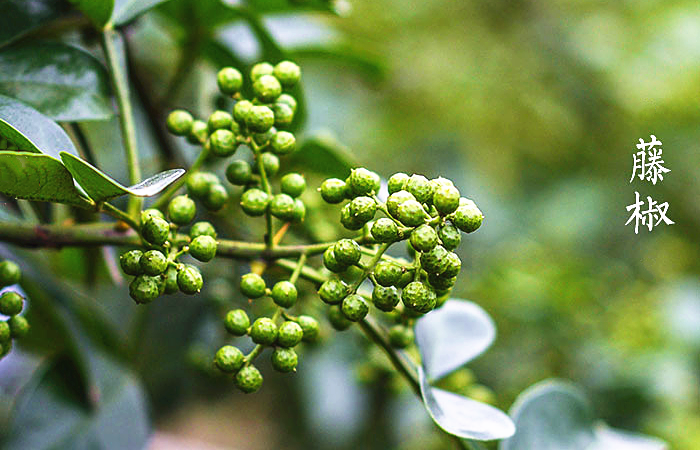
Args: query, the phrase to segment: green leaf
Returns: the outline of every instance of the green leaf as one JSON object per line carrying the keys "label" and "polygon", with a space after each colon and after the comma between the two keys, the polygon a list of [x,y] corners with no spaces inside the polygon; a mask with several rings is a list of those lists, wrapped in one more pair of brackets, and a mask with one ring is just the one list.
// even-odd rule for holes
{"label": "green leaf", "polygon": [[451,434],[465,439],[484,440],[502,439],[512,436],[515,431],[515,427],[508,415],[498,409],[491,406],[454,393],[430,386],[423,370],[419,368],[420,387],[424,405],[432,418],[439,427]]}
{"label": "green leaf", "polygon": [[87,162],[69,153],[61,152],[60,156],[65,166],[79,184],[96,203],[112,198],[128,194],[141,197],[149,197],[157,194],[179,178],[185,173],[185,169],[172,169],[157,174],[130,187],[125,187],[104,173]]}
{"label": "green leaf", "polygon": [[70,11],[69,3],[53,0],[0,0],[0,32],[0,46],[3,46],[31,31],[65,14]]}
{"label": "green leaf", "polygon": [[86,207],[90,207],[90,202],[80,195],[69,172],[61,162],[48,155],[22,152],[0,151],[0,193],[15,198],[63,203]]}
{"label": "green leaf", "polygon": [[78,154],[71,140],[59,125],[34,109],[14,99],[0,95],[0,137],[5,138],[15,144],[19,150],[37,153],[44,153],[58,159],[60,151],[67,151],[73,154]]}
{"label": "green leaf", "polygon": [[545,450],[661,450],[666,449],[666,444],[657,439],[611,429],[596,420],[591,406],[581,390],[571,383],[557,380],[546,380],[532,386],[519,395],[509,413],[517,427],[516,435],[500,443],[499,450],[528,450],[532,449]]}
{"label": "green leaf", "polygon": [[323,131],[304,138],[299,144],[298,150],[293,156],[293,162],[297,165],[302,166],[306,169],[329,177],[337,177],[343,179],[348,176],[350,170],[358,165],[354,157],[349,148],[340,143],[334,134],[328,131]]}
{"label": "green leaf", "polygon": [[102,64],[90,54],[77,48],[57,43],[41,43],[8,48],[0,53],[0,94],[16,98],[55,120],[64,121],[104,120],[109,118],[113,113],[110,101],[108,74]]}
{"label": "green leaf", "polygon": [[60,359],[38,370],[34,378],[18,397],[7,440],[3,448],[8,450],[31,449],[36,450],[60,448],[81,449],[97,448],[102,449],[145,448],[149,435],[149,425],[144,391],[137,379],[123,367],[101,355],[97,355],[92,361],[99,376],[99,390],[95,392],[88,391],[88,400],[82,395],[85,390],[77,368],[67,359]]}
{"label": "green leaf", "polygon": [[68,0],[73,4],[92,20],[92,21],[97,27],[101,28],[110,20],[114,6],[114,0]]}
{"label": "green leaf", "polygon": [[169,0],[115,0],[114,11],[112,15],[112,22],[116,25],[121,25],[131,20],[159,4]]}
{"label": "green leaf", "polygon": [[428,377],[434,381],[443,377],[467,363],[485,351],[495,339],[496,329],[490,316],[480,307],[473,302],[457,299],[450,299],[441,307],[417,320],[415,327],[416,342],[421,356],[423,368]]}

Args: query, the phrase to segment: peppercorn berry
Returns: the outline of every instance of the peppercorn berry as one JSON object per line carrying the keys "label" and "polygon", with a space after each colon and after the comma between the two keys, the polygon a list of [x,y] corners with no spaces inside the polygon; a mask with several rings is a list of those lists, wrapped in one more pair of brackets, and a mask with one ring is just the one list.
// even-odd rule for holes
{"label": "peppercorn berry", "polygon": [[275,304],[284,308],[288,308],[292,306],[296,303],[298,294],[297,289],[294,284],[288,281],[278,281],[273,287],[271,294],[271,296]]}
{"label": "peppercorn berry", "polygon": [[272,352],[271,359],[272,367],[277,371],[284,373],[295,371],[298,361],[298,357],[296,353],[293,349],[289,348],[278,347]]}
{"label": "peppercorn berry", "polygon": [[168,205],[168,216],[173,223],[180,225],[185,225],[189,223],[193,220],[196,213],[196,206],[193,200],[184,194],[173,198]]}
{"label": "peppercorn berry", "polygon": [[242,336],[246,334],[250,325],[250,320],[248,316],[244,310],[240,309],[236,309],[228,312],[225,317],[224,322],[225,329],[230,333],[236,336]]}
{"label": "peppercorn berry", "polygon": [[240,124],[244,124],[246,123],[254,105],[250,101],[246,100],[242,100],[235,103],[233,110],[233,116],[234,120]]}
{"label": "peppercorn berry", "polygon": [[16,315],[11,317],[8,321],[10,332],[12,338],[22,338],[27,335],[29,330],[30,326],[26,318],[18,315]]}
{"label": "peppercorn berry", "polygon": [[17,264],[8,260],[0,262],[0,287],[10,286],[16,284],[20,281],[21,275],[21,270]]}
{"label": "peppercorn berry", "polygon": [[216,353],[214,360],[215,365],[222,371],[228,373],[232,373],[238,371],[242,366],[245,359],[243,354],[236,346],[226,345],[219,349]]}
{"label": "peppercorn berry", "polygon": [[201,199],[203,204],[208,210],[213,211],[217,211],[221,209],[225,204],[228,200],[229,196],[227,190],[221,183],[215,183],[210,185],[207,192],[205,196]]}
{"label": "peppercorn berry", "polygon": [[447,276],[443,273],[444,274],[429,274],[428,279],[429,284],[436,290],[443,291],[451,289],[454,285],[456,281],[456,276]]}
{"label": "peppercorn berry", "polygon": [[269,107],[260,105],[252,105],[246,117],[246,124],[253,132],[262,133],[271,128],[274,124],[274,113]]}
{"label": "peppercorn berry", "polygon": [[382,311],[389,312],[395,308],[399,301],[399,294],[397,289],[392,286],[387,287],[381,286],[375,286],[372,293],[372,301],[375,306]]}
{"label": "peppercorn berry", "polygon": [[210,222],[203,221],[195,223],[191,227],[189,233],[190,238],[194,239],[200,236],[209,236],[213,238],[217,238],[217,234],[213,226]]}
{"label": "peppercorn berry", "polygon": [[240,288],[241,292],[249,299],[256,299],[261,297],[265,294],[266,286],[264,279],[260,275],[253,273],[249,273],[241,276]]}
{"label": "peppercorn berry", "polygon": [[380,187],[380,177],[375,173],[364,168],[352,169],[349,179],[351,189],[355,196],[358,196],[370,194],[374,192],[378,192]]}
{"label": "peppercorn berry", "polygon": [[395,285],[401,277],[403,270],[399,265],[390,261],[382,260],[374,267],[374,276],[378,284],[386,287]]}
{"label": "peppercorn berry", "polygon": [[[278,157],[272,153],[268,152],[261,154],[260,156],[265,173],[267,175],[268,179],[276,175],[279,170],[280,165]],[[259,166],[255,165],[253,168],[254,173],[259,173]]]}
{"label": "peppercorn berry", "polygon": [[295,98],[289,94],[283,93],[276,100],[276,104],[285,104],[291,108],[293,113],[295,113],[297,109],[297,102]]}
{"label": "peppercorn berry", "polygon": [[202,198],[207,194],[209,187],[213,184],[219,183],[218,177],[215,174],[207,172],[195,172],[188,177],[186,183],[188,191],[193,197]]}
{"label": "peppercorn berry", "polygon": [[140,264],[140,260],[143,254],[143,252],[139,250],[131,250],[124,253],[120,256],[120,265],[124,273],[128,275],[140,275],[142,271]]}
{"label": "peppercorn berry", "polygon": [[235,376],[235,384],[238,389],[245,393],[253,393],[260,389],[263,382],[263,378],[257,367],[250,365],[241,369]]}
{"label": "peppercorn berry", "polygon": [[354,322],[358,321],[364,318],[369,311],[369,306],[366,300],[358,294],[353,294],[344,298],[341,304],[341,310],[347,319]]}
{"label": "peppercorn berry", "polygon": [[204,236],[199,236],[192,240],[189,246],[189,252],[191,256],[200,261],[207,262],[214,258],[217,248],[217,242],[212,236],[202,235]]}
{"label": "peppercorn berry", "polygon": [[434,185],[425,177],[421,175],[415,174],[407,179],[405,190],[413,194],[417,201],[421,203],[429,202],[432,198]]}
{"label": "peppercorn berry", "polygon": [[324,282],[319,288],[318,293],[322,301],[328,304],[339,304],[348,293],[348,287],[343,281],[336,279],[331,279]]}
{"label": "peppercorn berry", "polygon": [[233,120],[232,115],[225,111],[217,110],[212,113],[209,117],[207,123],[209,132],[212,133],[216,130],[223,129],[230,129]]}
{"label": "peppercorn berry", "polygon": [[167,269],[168,263],[167,259],[163,253],[157,250],[149,250],[141,255],[140,261],[141,271],[146,274],[154,276],[163,273]]}
{"label": "peppercorn berry", "polygon": [[388,218],[380,218],[372,224],[370,231],[372,235],[377,242],[388,243],[397,241],[399,238],[399,230],[395,222]]}
{"label": "peppercorn berry", "polygon": [[311,342],[315,341],[318,337],[320,331],[318,321],[314,318],[310,316],[306,315],[299,315],[296,321],[301,327],[303,332],[303,336],[302,341],[307,342]]}
{"label": "peppercorn berry", "polygon": [[373,219],[376,213],[376,203],[372,198],[365,196],[358,196],[349,203],[350,214],[359,222],[366,223]]}
{"label": "peppercorn berry", "polygon": [[0,313],[7,316],[13,316],[18,314],[22,311],[23,305],[23,297],[19,293],[12,291],[7,291],[0,296]]}
{"label": "peppercorn berry", "polygon": [[200,292],[203,285],[203,279],[201,273],[197,267],[190,265],[184,265],[184,267],[178,271],[177,279],[177,283],[181,291],[186,294],[191,295]]}
{"label": "peppercorn berry", "polygon": [[353,323],[345,316],[341,310],[340,305],[332,305],[328,311],[328,319],[330,323],[333,328],[339,331],[343,331],[349,328]]}
{"label": "peppercorn berry", "polygon": [[169,131],[174,134],[180,136],[186,135],[190,132],[193,122],[193,118],[191,114],[184,110],[176,110],[171,112],[168,116],[166,120],[166,125]]}
{"label": "peppercorn berry", "polygon": [[283,176],[280,181],[281,189],[283,193],[295,198],[300,196],[304,191],[306,187],[306,182],[304,178],[301,174],[297,173],[290,173]]}
{"label": "peppercorn berry", "polygon": [[404,305],[411,310],[421,313],[425,313],[431,311],[436,306],[436,295],[434,291],[423,283],[419,281],[413,281],[403,288],[401,298]]}
{"label": "peppercorn berry", "polygon": [[242,186],[248,184],[252,177],[252,169],[249,163],[245,161],[241,160],[235,160],[228,166],[225,173],[228,181],[234,185]]}
{"label": "peppercorn berry", "polygon": [[342,263],[337,260],[333,247],[329,247],[324,251],[323,258],[323,263],[326,268],[330,271],[334,273],[340,273],[348,269],[348,265]]}
{"label": "peppercorn berry", "polygon": [[234,154],[238,146],[238,143],[233,132],[227,129],[219,129],[214,131],[210,137],[210,148],[213,154],[220,157],[228,157]]}
{"label": "peppercorn berry", "polygon": [[292,347],[298,344],[302,340],[303,336],[303,331],[300,325],[293,321],[285,321],[279,328],[278,332],[277,341],[277,345],[284,347]]}
{"label": "peppercorn berry", "polygon": [[388,189],[389,195],[399,191],[404,190],[406,185],[409,178],[407,174],[398,172],[391,176],[388,181]]}
{"label": "peppercorn berry", "polygon": [[346,204],[341,210],[340,219],[341,224],[348,230],[358,230],[362,228],[366,224],[354,216],[353,216],[350,210],[350,204]]}
{"label": "peppercorn berry", "polygon": [[294,208],[290,217],[290,221],[295,223],[299,223],[303,221],[305,217],[306,213],[306,208],[302,200],[298,198],[294,200]]}
{"label": "peppercorn berry", "polygon": [[402,349],[407,347],[413,343],[414,339],[414,333],[412,329],[408,327],[401,325],[395,325],[389,329],[388,335],[390,343],[394,347]]}
{"label": "peppercorn berry", "polygon": [[271,141],[271,148],[274,153],[281,155],[292,153],[296,147],[296,140],[293,134],[286,131],[278,131],[273,137]]}
{"label": "peppercorn berry", "polygon": [[406,200],[399,205],[397,211],[397,217],[400,222],[406,226],[411,227],[415,227],[425,222],[426,214],[421,204],[415,200]]}
{"label": "peppercorn berry", "polygon": [[294,199],[290,196],[286,194],[278,194],[273,196],[269,206],[270,212],[273,216],[281,220],[286,221],[291,221],[294,211],[295,204],[294,203]]}
{"label": "peppercorn berry", "polygon": [[346,183],[342,180],[335,178],[331,178],[324,181],[319,189],[323,200],[330,204],[336,204],[341,202],[345,199],[345,195]]}
{"label": "peppercorn berry", "polygon": [[424,253],[420,257],[421,268],[430,274],[430,273],[439,274],[445,270],[447,266],[447,257],[449,252],[443,247],[438,245],[429,251]]}
{"label": "peppercorn berry", "polygon": [[171,266],[167,269],[165,274],[164,293],[167,294],[173,294],[179,291],[179,287],[177,281],[177,273],[178,273],[176,268]]}
{"label": "peppercorn berry", "polygon": [[159,281],[157,277],[146,275],[139,275],[130,283],[129,290],[130,295],[137,303],[142,304],[149,303],[159,296],[160,292]]}
{"label": "peppercorn berry", "polygon": [[273,75],[262,75],[253,82],[253,90],[257,98],[261,100],[264,103],[269,103],[274,101],[282,92],[282,87],[279,80]]}
{"label": "peppercorn berry", "polygon": [[409,200],[415,200],[414,196],[408,192],[404,190],[389,195],[386,204],[389,213],[393,218],[398,218],[398,209],[399,205]]}
{"label": "peppercorn berry", "polygon": [[425,224],[417,227],[412,233],[410,237],[410,243],[414,249],[421,252],[425,252],[430,250],[436,246],[438,242],[438,236],[434,229],[430,226]]}
{"label": "peppercorn berry", "polygon": [[274,126],[262,133],[255,133],[253,136],[253,140],[261,147],[266,146],[271,140],[277,132],[277,130]]}
{"label": "peppercorn berry", "polygon": [[265,345],[272,345],[277,338],[278,332],[277,326],[275,324],[270,318],[262,317],[255,320],[251,327],[249,334],[254,343]]}
{"label": "peppercorn berry", "polygon": [[293,122],[294,116],[294,112],[290,106],[286,104],[282,103],[275,103],[272,107],[275,118],[275,125],[282,127],[288,126]]}
{"label": "peppercorn berry", "polygon": [[291,87],[298,83],[300,79],[301,75],[301,71],[298,65],[293,62],[284,60],[280,62],[274,66],[273,73],[274,75],[284,87]]}
{"label": "peppercorn berry", "polygon": [[246,191],[242,195],[240,204],[243,211],[250,216],[260,216],[264,214],[267,208],[269,201],[269,196],[264,191],[254,188]]}
{"label": "peppercorn berry", "polygon": [[142,236],[147,242],[156,245],[162,245],[167,239],[170,232],[170,226],[167,221],[161,218],[153,216],[148,216],[147,220],[142,226]]}
{"label": "peppercorn berry", "polygon": [[461,234],[459,230],[453,225],[448,223],[444,225],[438,229],[438,235],[443,246],[448,250],[454,250],[460,245],[461,241]]}
{"label": "peppercorn berry", "polygon": [[334,244],[333,249],[334,255],[337,261],[340,263],[348,266],[356,264],[360,260],[361,254],[359,243],[351,239],[342,239]]}
{"label": "peppercorn berry", "polygon": [[456,187],[446,184],[441,184],[436,187],[433,193],[432,200],[433,204],[440,214],[444,216],[450,214],[456,210],[459,206],[460,192]]}
{"label": "peppercorn berry", "polygon": [[452,219],[453,224],[463,232],[470,233],[476,230],[481,226],[483,219],[483,214],[472,200],[464,199],[464,201],[460,200],[460,204],[453,214]]}
{"label": "peppercorn berry", "polygon": [[232,67],[223,67],[217,74],[217,83],[218,87],[223,94],[232,95],[236,93],[241,89],[243,82],[242,74],[236,69]]}
{"label": "peppercorn berry", "polygon": [[201,120],[194,120],[187,136],[187,141],[195,145],[200,145],[205,143],[208,136],[208,127],[207,123]]}

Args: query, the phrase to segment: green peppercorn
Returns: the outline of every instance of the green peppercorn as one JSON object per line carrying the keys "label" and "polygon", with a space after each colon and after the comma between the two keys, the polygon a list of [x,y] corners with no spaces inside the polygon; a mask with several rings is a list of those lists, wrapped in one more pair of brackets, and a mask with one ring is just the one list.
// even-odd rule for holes
{"label": "green peppercorn", "polygon": [[333,251],[336,259],[339,263],[350,266],[359,262],[361,255],[360,245],[355,241],[351,239],[342,239],[334,244]]}
{"label": "green peppercorn", "polygon": [[227,167],[226,172],[226,177],[231,184],[241,186],[245,185],[249,183],[252,177],[252,169],[249,163],[245,161],[241,160],[235,160]]}
{"label": "green peppercorn", "polygon": [[403,288],[401,298],[404,305],[408,308],[417,312],[424,313],[431,311],[436,306],[436,295],[434,291],[423,283],[419,281],[413,281]]}
{"label": "green peppercorn", "polygon": [[290,196],[286,194],[278,194],[273,196],[269,206],[270,212],[273,216],[281,220],[286,221],[291,221],[293,215],[294,209],[294,199]]}
{"label": "green peppercorn", "polygon": [[250,320],[247,314],[244,310],[240,309],[236,309],[228,312],[225,317],[224,324],[226,330],[230,333],[236,336],[242,336],[246,334],[250,325]]}
{"label": "green peppercorn", "polygon": [[350,208],[350,204],[346,204],[341,208],[340,215],[340,222],[346,229],[351,230],[357,230],[362,229],[365,223],[353,216]]}
{"label": "green peppercorn", "polygon": [[377,208],[376,203],[372,198],[365,196],[358,196],[349,203],[350,214],[359,222],[366,223],[373,219],[376,213]]}
{"label": "green peppercorn", "polygon": [[272,367],[277,371],[284,373],[291,372],[295,370],[298,362],[298,358],[296,353],[293,349],[289,348],[278,347],[272,352],[271,359]]}
{"label": "green peppercorn", "polygon": [[295,113],[297,109],[297,103],[296,99],[292,96],[286,93],[282,93],[278,98],[277,97],[276,104],[285,104],[287,105],[291,108],[293,113]]}
{"label": "green peppercorn", "polygon": [[448,252],[445,258],[445,268],[440,275],[447,277],[454,277],[458,275],[461,269],[461,261],[457,254],[453,252]]}
{"label": "green peppercorn", "polygon": [[353,323],[342,313],[340,305],[332,305],[328,311],[328,319],[331,324],[333,328],[339,331],[343,331],[349,328]]}
{"label": "green peppercorn", "polygon": [[402,349],[407,347],[413,343],[414,339],[414,333],[412,329],[408,327],[401,325],[393,325],[389,330],[388,334],[389,340],[392,346],[398,348]]}
{"label": "green peppercorn", "polygon": [[284,347],[293,347],[298,344],[302,340],[303,336],[303,331],[300,325],[293,321],[285,321],[279,328],[278,332],[277,341],[277,345]]}
{"label": "green peppercorn", "polygon": [[177,272],[176,268],[171,266],[167,269],[165,274],[164,293],[167,294],[173,294],[179,291],[179,287],[177,281]]}
{"label": "green peppercorn", "polygon": [[331,279],[324,282],[319,288],[318,293],[322,301],[328,304],[340,304],[348,292],[348,286],[341,280],[335,279]]}
{"label": "green peppercorn", "polygon": [[139,250],[132,250],[122,254],[120,257],[120,265],[124,273],[128,275],[140,275],[142,271],[140,264],[140,260],[143,254],[143,252]]}
{"label": "green peppercorn", "polygon": [[165,216],[164,213],[157,209],[151,208],[147,209],[146,209],[141,212],[141,223],[145,223],[150,217],[156,217],[165,220]]}
{"label": "green peppercorn", "polygon": [[0,262],[0,287],[3,287],[13,285],[19,283],[21,276],[21,270],[17,264],[8,260]]}
{"label": "green peppercorn", "polygon": [[271,296],[275,304],[284,308],[290,308],[296,303],[298,294],[297,289],[294,284],[288,281],[278,281],[273,287],[271,294]]}
{"label": "green peppercorn", "polygon": [[190,239],[194,239],[200,236],[209,236],[216,239],[217,235],[216,230],[210,222],[201,221],[192,225],[189,232]]}
{"label": "green peppercorn", "polygon": [[[275,176],[279,170],[280,165],[279,158],[275,154],[268,152],[261,154],[260,157],[262,160],[263,167],[268,178]],[[259,168],[257,165],[253,167],[253,171],[258,174]]]}
{"label": "green peppercorn", "polygon": [[454,250],[460,245],[461,241],[461,233],[456,227],[451,224],[446,224],[438,229],[438,235],[443,246],[448,250]]}
{"label": "green peppercorn", "polygon": [[153,216],[149,216],[144,224],[142,224],[142,237],[148,242],[155,245],[162,245],[168,238],[170,231],[170,226],[168,222],[158,217]]}
{"label": "green peppercorn", "polygon": [[141,255],[140,261],[141,271],[146,274],[154,276],[162,274],[167,269],[168,263],[167,259],[163,253],[157,250],[149,250]]}
{"label": "green peppercorn", "polygon": [[212,113],[209,117],[207,123],[209,132],[212,133],[217,130],[222,129],[230,130],[231,124],[233,120],[232,115],[225,111],[217,110]]}
{"label": "green peppercorn", "polygon": [[456,187],[446,184],[441,184],[436,186],[433,193],[432,200],[433,204],[440,214],[444,216],[450,214],[456,210],[459,206],[460,192]]}
{"label": "green peppercorn", "polygon": [[365,195],[378,192],[380,187],[380,177],[375,173],[364,168],[352,169],[349,179],[349,184],[352,191],[356,196]]}
{"label": "green peppercorn", "polygon": [[194,120],[187,136],[187,141],[194,145],[200,145],[205,143],[208,137],[209,132],[207,123],[201,120]]}
{"label": "green peppercorn", "polygon": [[233,116],[234,120],[240,124],[244,124],[247,123],[250,114],[254,105],[250,101],[246,100],[242,100],[235,103],[233,110]]}
{"label": "green peppercorn", "polygon": [[438,245],[429,251],[422,254],[420,260],[421,268],[429,273],[438,274],[442,273],[447,267],[447,262],[448,252],[443,246]]}
{"label": "green peppercorn", "polygon": [[397,217],[400,222],[406,226],[413,227],[423,224],[427,216],[421,204],[415,200],[407,200],[398,205]]}
{"label": "green peppercorn", "polygon": [[306,315],[299,315],[296,321],[301,327],[303,331],[303,336],[302,341],[307,342],[311,342],[315,341],[318,337],[320,331],[318,321],[314,318],[310,316]]}
{"label": "green peppercorn", "polygon": [[281,127],[285,127],[289,125],[293,122],[294,116],[294,112],[290,106],[286,104],[282,103],[275,103],[272,107],[275,118],[275,125]]}
{"label": "green peppercorn", "polygon": [[294,223],[299,223],[303,221],[305,217],[306,213],[306,208],[304,204],[301,199],[298,198],[294,200],[294,208],[291,216],[290,221]]}
{"label": "green peppercorn", "polygon": [[139,275],[130,283],[129,290],[130,295],[137,303],[142,304],[149,303],[159,296],[160,292],[159,279],[157,277],[146,275]]}
{"label": "green peppercorn", "polygon": [[253,105],[246,117],[246,124],[250,130],[261,134],[271,128],[274,124],[274,113],[269,107],[260,105]]}
{"label": "green peppercorn", "polygon": [[290,61],[282,61],[274,66],[273,73],[274,75],[285,88],[288,88],[293,86],[299,82],[301,75],[301,71],[298,65]]}
{"label": "green peppercorn", "polygon": [[326,268],[330,271],[334,273],[340,273],[345,271],[349,266],[338,261],[335,255],[333,247],[329,247],[324,251],[323,258],[323,263]]}
{"label": "green peppercorn", "polygon": [[411,233],[410,242],[414,249],[421,252],[427,252],[436,246],[438,242],[438,236],[435,230],[429,225],[425,224],[419,226]]}
{"label": "green peppercorn", "polygon": [[222,371],[228,373],[232,373],[237,371],[241,368],[245,361],[245,358],[243,354],[236,346],[226,345],[219,349],[216,353],[214,360],[215,365]]}
{"label": "green peppercorn", "polygon": [[283,193],[295,198],[300,196],[304,191],[306,187],[306,182],[304,178],[301,174],[297,173],[290,173],[283,176],[280,181],[281,189]]}
{"label": "green peppercorn", "polygon": [[175,110],[170,113],[167,118],[166,123],[168,130],[173,134],[180,136],[186,135],[190,132],[193,122],[193,118],[191,114],[184,110]]}
{"label": "green peppercorn", "polygon": [[452,288],[456,281],[456,276],[447,276],[443,274],[429,274],[428,279],[429,284],[435,289],[440,291],[444,291]]}
{"label": "green peppercorn", "polygon": [[389,196],[386,203],[389,214],[394,218],[398,218],[398,206],[406,201],[413,200],[415,201],[415,197],[407,191],[403,190],[397,192],[390,195]]}
{"label": "green peppercorn", "polygon": [[407,179],[405,190],[413,194],[417,201],[421,203],[430,202],[432,198],[434,185],[425,177],[421,175],[415,174]]}
{"label": "green peppercorn", "polygon": [[219,183],[219,179],[215,174],[208,172],[195,172],[188,177],[186,183],[189,194],[195,197],[200,198],[206,196],[211,185]]}
{"label": "green peppercorn", "polygon": [[[12,335],[9,323],[9,321],[0,321],[0,344],[3,344],[7,342],[11,339]],[[15,317],[22,317],[20,316],[12,316]]]}
{"label": "green peppercorn", "polygon": [[240,204],[243,211],[250,216],[260,216],[264,214],[270,200],[268,195],[260,189],[255,188],[245,191],[242,196]]}
{"label": "green peppercorn", "polygon": [[210,185],[207,192],[205,196],[201,199],[203,204],[208,210],[213,211],[217,211],[221,210],[228,200],[229,196],[227,191],[223,184],[215,183]]}
{"label": "green peppercorn", "polygon": [[260,389],[263,382],[263,378],[257,367],[250,365],[242,368],[235,376],[235,384],[238,389],[245,393],[253,393]]}
{"label": "green peppercorn", "polygon": [[275,324],[270,318],[262,317],[255,320],[252,325],[249,334],[254,343],[265,345],[272,345],[277,338],[278,332],[277,326]]}
{"label": "green peppercorn", "polygon": [[369,306],[366,300],[358,294],[353,294],[344,298],[341,304],[341,310],[347,319],[354,322],[358,321],[364,318],[369,311]]}
{"label": "green peppercorn", "polygon": [[273,137],[270,144],[272,150],[275,154],[282,155],[291,153],[295,150],[296,146],[296,140],[293,134],[289,132],[285,131],[278,131]]}
{"label": "green peppercorn", "polygon": [[370,232],[377,242],[388,243],[397,241],[399,238],[399,230],[394,221],[388,218],[380,218],[372,224]]}
{"label": "green peppercorn", "polygon": [[394,286],[401,289],[408,285],[414,279],[414,275],[415,271],[413,270],[405,270],[401,275],[396,283],[394,283]]}
{"label": "green peppercorn", "polygon": [[253,138],[254,142],[258,144],[261,147],[265,147],[272,139],[277,132],[277,130],[274,126],[262,133],[254,133]]}
{"label": "green peppercorn", "polygon": [[217,84],[220,91],[226,95],[232,95],[236,93],[241,89],[243,82],[242,74],[236,69],[232,67],[223,67],[217,74]]}
{"label": "green peppercorn", "polygon": [[219,129],[214,131],[210,137],[210,147],[213,154],[220,157],[228,157],[234,154],[237,149],[239,144],[233,132],[226,129]]}
{"label": "green peppercorn", "polygon": [[388,181],[388,189],[389,195],[399,191],[404,190],[406,185],[409,178],[407,174],[399,172],[391,176]]}
{"label": "green peppercorn", "polygon": [[403,273],[403,269],[397,264],[390,261],[382,260],[375,267],[374,272],[374,276],[378,284],[386,287],[395,285],[401,277]]}
{"label": "green peppercorn", "polygon": [[205,236],[199,236],[192,240],[189,246],[189,252],[191,256],[200,261],[207,262],[215,257],[217,248],[217,241],[213,237],[204,235]]}
{"label": "green peppercorn", "polygon": [[195,294],[200,292],[203,285],[203,279],[201,273],[197,267],[190,265],[184,265],[184,267],[178,270],[177,283],[182,292],[189,295]]}
{"label": "green peppercorn", "polygon": [[168,208],[168,216],[172,222],[181,225],[186,225],[194,219],[196,212],[196,205],[192,199],[185,195],[175,196],[169,203]]}
{"label": "green peppercorn", "polygon": [[256,299],[261,297],[265,294],[266,286],[264,279],[260,275],[253,273],[248,273],[241,277],[240,287],[241,291],[247,298],[252,299]]}
{"label": "green peppercorn", "polygon": [[483,214],[472,200],[464,199],[464,201],[460,201],[460,206],[455,211],[451,219],[454,225],[462,231],[468,233],[470,233],[476,230],[481,226],[483,219]]}
{"label": "green peppercorn", "polygon": [[282,87],[279,80],[274,75],[262,75],[253,82],[253,90],[256,97],[264,103],[269,103],[274,102],[277,97],[282,93]]}
{"label": "green peppercorn", "polygon": [[341,202],[345,199],[345,195],[346,183],[342,180],[335,178],[331,178],[325,180],[321,185],[319,190],[324,201],[330,204],[336,204]]}
{"label": "green peppercorn", "polygon": [[264,75],[272,75],[274,72],[274,67],[270,63],[266,62],[262,62],[254,65],[251,70],[250,77],[252,81],[255,81]]}
{"label": "green peppercorn", "polygon": [[375,306],[382,311],[389,312],[395,308],[399,301],[399,294],[397,289],[392,286],[387,287],[381,286],[375,286],[372,293],[372,301]]}

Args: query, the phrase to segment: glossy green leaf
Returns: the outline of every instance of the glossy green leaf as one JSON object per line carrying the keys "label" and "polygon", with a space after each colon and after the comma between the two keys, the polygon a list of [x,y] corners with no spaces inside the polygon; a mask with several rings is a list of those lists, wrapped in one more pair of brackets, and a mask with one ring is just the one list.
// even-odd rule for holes
{"label": "glossy green leaf", "polygon": [[308,170],[330,177],[337,177],[343,179],[348,176],[350,170],[358,165],[358,164],[350,150],[337,140],[335,135],[330,132],[323,131],[304,138],[298,145],[298,150],[293,156],[294,163]]}
{"label": "glossy green leaf", "polygon": [[454,393],[430,386],[423,370],[419,367],[419,375],[421,392],[424,404],[430,415],[437,425],[448,433],[462,438],[478,440],[492,440],[506,438],[512,436],[515,431],[515,427],[508,415],[498,409],[491,406]]}
{"label": "glossy green leaf", "polygon": [[31,200],[64,203],[87,207],[91,203],[80,195],[74,184],[71,174],[61,162],[48,155],[21,152],[5,151],[0,151],[0,193],[11,197]]}
{"label": "glossy green leaf", "polygon": [[114,4],[114,0],[68,0],[73,4],[87,16],[97,26],[101,28],[108,22],[112,14]]}
{"label": "glossy green leaf", "polygon": [[60,155],[65,166],[79,184],[94,201],[98,202],[128,194],[141,197],[149,197],[157,194],[179,178],[185,173],[185,169],[172,169],[157,174],[130,187],[125,187],[104,173],[87,162],[69,153],[63,152]]}
{"label": "glossy green leaf", "polygon": [[0,53],[0,94],[15,98],[53,119],[60,121],[107,120],[113,113],[110,101],[108,74],[102,64],[90,54],[77,48],[57,43],[42,43],[8,48]]}
{"label": "glossy green leaf", "polygon": [[6,138],[17,146],[19,150],[37,153],[44,153],[58,159],[60,151],[66,151],[73,154],[78,154],[71,140],[59,125],[41,113],[19,101],[0,94],[0,137]]}
{"label": "glossy green leaf", "polygon": [[70,11],[70,6],[67,2],[52,0],[0,0],[0,38],[0,46],[5,45],[31,31],[65,14]]}
{"label": "glossy green leaf", "polygon": [[595,420],[591,405],[578,387],[570,383],[557,380],[546,380],[532,386],[520,394],[510,411],[510,415],[516,424],[517,430],[514,436],[501,442],[499,450],[528,450],[533,449],[546,450],[662,450],[666,448],[665,443],[656,439],[612,429]]}
{"label": "glossy green leaf", "polygon": [[160,4],[169,0],[114,0],[114,11],[112,17],[112,22],[116,25],[121,25],[133,19],[139,15]]}
{"label": "glossy green leaf", "polygon": [[441,307],[417,320],[415,328],[416,343],[420,352],[424,370],[430,380],[437,380],[447,375],[465,364],[485,351],[491,344],[495,338],[496,330],[491,318],[481,307],[470,301],[455,299],[450,299]]}

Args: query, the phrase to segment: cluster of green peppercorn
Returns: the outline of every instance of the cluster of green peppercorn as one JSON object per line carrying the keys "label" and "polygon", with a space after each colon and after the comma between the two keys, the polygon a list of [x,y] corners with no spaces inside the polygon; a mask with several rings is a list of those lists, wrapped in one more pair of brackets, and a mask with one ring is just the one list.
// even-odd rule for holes
{"label": "cluster of green peppercorn", "polygon": [[[0,321],[0,358],[5,356],[11,351],[13,339],[20,338],[26,335],[29,329],[28,321],[23,317],[19,315],[22,311],[24,306],[24,298],[18,292],[12,291],[4,291],[0,297],[0,313],[10,318],[5,321]],[[19,266],[15,263],[8,260],[0,262],[0,288],[14,285],[20,282],[21,272]]]}

